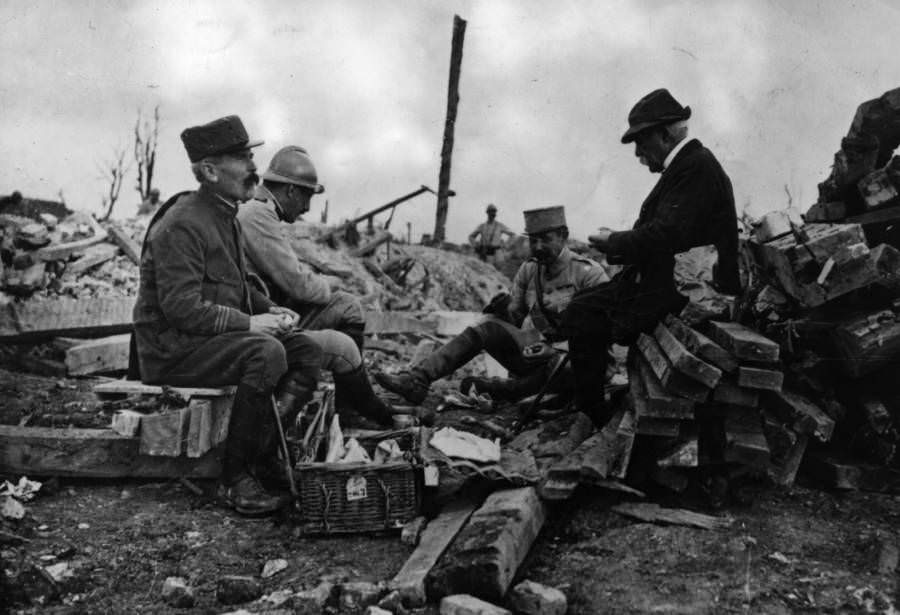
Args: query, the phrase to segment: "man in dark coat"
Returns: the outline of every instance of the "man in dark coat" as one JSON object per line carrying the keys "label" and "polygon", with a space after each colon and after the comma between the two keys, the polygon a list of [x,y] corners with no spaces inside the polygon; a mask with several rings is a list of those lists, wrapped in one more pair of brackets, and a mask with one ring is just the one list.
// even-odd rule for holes
{"label": "man in dark coat", "polygon": [[312,340],[292,330],[299,318],[292,310],[276,306],[248,282],[240,228],[236,218],[238,203],[252,198],[258,180],[251,150],[263,142],[250,140],[239,117],[230,116],[182,131],[181,136],[200,187],[197,191],[178,194],[161,207],[150,223],[142,252],[139,291],[134,311],[134,336],[142,381],[177,386],[237,386],[230,419],[222,477],[222,497],[241,514],[271,513],[281,505],[282,499],[263,490],[255,475],[256,469],[273,451],[260,450],[273,440],[264,437],[274,422],[272,395],[286,389],[315,389],[322,351]]}
{"label": "man in dark coat", "polygon": [[714,284],[721,293],[736,294],[740,291],[737,257],[738,229],[731,182],[714,155],[697,140],[687,138],[687,121],[691,115],[690,107],[682,107],[666,89],[657,89],[638,101],[629,114],[629,127],[622,139],[623,143],[635,142],[635,155],[653,172],[662,176],[642,205],[637,221],[630,231],[603,229],[588,238],[591,243],[606,254],[610,263],[625,265],[611,282],[576,294],[563,317],[563,330],[569,340],[571,357],[576,383],[576,405],[599,425],[605,424],[611,416],[603,400],[602,387],[595,387],[597,377],[605,373],[609,343],[632,344],[641,331],[650,331],[666,313],[679,313],[688,300],[676,290],[674,278],[675,255],[693,247],[712,244],[718,251],[718,262],[713,271]]}

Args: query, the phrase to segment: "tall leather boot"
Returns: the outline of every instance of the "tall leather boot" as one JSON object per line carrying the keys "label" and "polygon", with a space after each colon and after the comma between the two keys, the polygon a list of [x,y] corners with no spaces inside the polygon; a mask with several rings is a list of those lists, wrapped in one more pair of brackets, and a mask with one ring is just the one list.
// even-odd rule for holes
{"label": "tall leather boot", "polygon": [[484,346],[482,339],[472,327],[468,327],[463,331],[430,355],[423,361],[409,370],[393,375],[382,373],[376,373],[375,378],[380,385],[393,392],[400,395],[413,404],[421,404],[427,396],[430,385],[433,381],[451,374],[458,368],[466,364],[481,352]]}
{"label": "tall leather boot", "polygon": [[260,391],[242,383],[237,388],[233,402],[226,443],[220,492],[228,504],[241,514],[250,515],[258,515],[272,513],[282,506],[282,499],[265,491],[251,472],[252,467],[260,452],[260,444],[258,426],[267,414],[271,412],[271,398],[267,392]]}
{"label": "tall leather boot", "polygon": [[598,429],[606,425],[612,417],[612,410],[605,401],[604,385],[606,370],[609,358],[608,345],[604,341],[585,336],[580,338],[575,336],[569,340],[570,356],[574,378],[575,390],[574,400],[576,409],[589,417]]}
{"label": "tall leather boot", "polygon": [[391,406],[376,396],[373,390],[364,365],[360,364],[357,368],[342,374],[334,373],[335,393],[335,407],[339,412],[351,410],[376,422],[379,426],[389,427],[393,425]]}
{"label": "tall leather boot", "polygon": [[312,398],[315,392],[317,384],[314,379],[299,371],[291,371],[283,376],[276,390],[275,396],[280,419],[285,430],[293,426],[306,405]]}

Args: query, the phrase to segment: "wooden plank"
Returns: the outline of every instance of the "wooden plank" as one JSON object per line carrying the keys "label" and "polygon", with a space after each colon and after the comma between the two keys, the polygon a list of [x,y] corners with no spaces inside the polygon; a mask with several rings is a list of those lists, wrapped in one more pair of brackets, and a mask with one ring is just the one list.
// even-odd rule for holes
{"label": "wooden plank", "polygon": [[758,390],[751,389],[739,386],[736,382],[729,379],[723,379],[714,390],[712,396],[713,401],[734,405],[755,408],[759,407],[760,398],[760,394]]}
{"label": "wooden plank", "polygon": [[778,344],[746,326],[737,323],[729,322],[710,321],[708,324],[710,337],[739,360],[744,360],[768,362],[774,362],[778,360],[780,351]]}
{"label": "wooden plank", "polygon": [[618,504],[612,507],[611,510],[625,516],[637,519],[644,522],[659,523],[670,525],[682,525],[709,530],[727,529],[732,525],[733,519],[707,515],[684,509],[674,509],[664,508],[654,503],[636,503],[632,502]]}
{"label": "wooden plank", "polygon": [[760,468],[764,468],[768,466],[770,459],[770,450],[762,428],[760,416],[757,410],[752,409],[729,407],[726,411],[723,423],[724,435],[724,445],[723,457],[724,461]]}
{"label": "wooden plank", "polygon": [[671,393],[696,401],[705,401],[709,393],[709,389],[699,383],[688,378],[675,370],[663,352],[655,338],[642,332],[637,339],[637,346],[641,354],[664,387]]}
{"label": "wooden plank", "polygon": [[789,486],[793,485],[799,468],[801,464],[805,454],[808,442],[808,436],[804,435],[799,435],[794,443],[785,454],[776,458],[771,458],[767,470],[767,475],[775,484],[783,486]]}
{"label": "wooden plank", "polygon": [[738,367],[738,385],[742,387],[772,391],[780,391],[782,387],[784,378],[783,372],[776,370],[744,366]]}
{"label": "wooden plank", "polygon": [[130,334],[122,334],[93,340],[87,340],[66,350],[65,361],[69,375],[79,376],[127,370],[128,364],[130,340]]}
{"label": "wooden plank", "polygon": [[854,378],[870,373],[896,359],[900,354],[900,319],[892,310],[878,310],[854,317],[838,324],[833,330],[832,336],[842,358],[845,371]]}
{"label": "wooden plank", "polygon": [[0,473],[13,475],[109,478],[135,477],[146,478],[217,478],[221,469],[222,447],[210,451],[199,459],[191,460],[181,457],[153,457],[139,454],[140,438],[120,435],[108,429],[44,428],[0,425]]}
{"label": "wooden plank", "polygon": [[646,408],[642,409],[642,415],[659,418],[680,419],[693,419],[695,415],[695,402],[686,398],[674,396],[668,393],[647,363],[642,357],[638,356],[635,360],[640,382],[646,390],[647,402]]}
{"label": "wooden plank", "polygon": [[77,337],[95,337],[129,332],[132,328],[132,313],[135,299],[131,296],[122,298],[94,298],[77,300],[68,298],[50,299],[33,299],[20,304],[10,303],[0,310],[0,342],[35,342],[60,336]]}
{"label": "wooden plank", "polygon": [[727,351],[708,337],[689,326],[680,319],[673,315],[668,315],[664,322],[673,335],[690,351],[705,361],[715,366],[724,372],[734,372],[738,366],[738,360]]}
{"label": "wooden plank", "polygon": [[682,420],[660,418],[644,416],[637,418],[636,434],[641,435],[667,437],[675,437],[679,436],[682,423]]}
{"label": "wooden plank", "polygon": [[683,374],[709,388],[714,388],[721,378],[722,374],[721,370],[703,361],[688,350],[669,330],[663,323],[659,323],[654,330],[654,336],[672,365]]}
{"label": "wooden plank", "polygon": [[497,491],[488,497],[482,507],[475,512],[427,577],[427,592],[429,600],[434,601],[448,595],[466,593],[488,601],[498,601],[502,599],[545,521],[546,509],[533,486]]}
{"label": "wooden plank", "polygon": [[803,396],[787,391],[767,393],[764,398],[765,407],[780,419],[789,425],[798,433],[811,435],[823,442],[830,440],[834,430],[835,422],[823,411],[819,407]]}
{"label": "wooden plank", "polygon": [[113,258],[118,254],[119,250],[118,246],[108,243],[99,243],[85,249],[83,253],[77,260],[67,263],[65,270],[65,275],[77,275],[85,272]]}
{"label": "wooden plank", "polygon": [[112,240],[132,262],[138,265],[140,264],[141,248],[139,244],[131,238],[131,236],[123,229],[117,225],[112,224],[107,227],[109,235]]}
{"label": "wooden plank", "polygon": [[414,607],[422,606],[427,602],[426,587],[427,576],[447,547],[476,509],[477,503],[463,499],[457,499],[449,504],[437,517],[429,522],[422,535],[418,545],[400,570],[388,584],[389,588],[400,593],[405,603]]}
{"label": "wooden plank", "polygon": [[[164,387],[160,385],[149,385],[133,380],[120,379],[102,382],[94,386],[93,391],[96,395],[105,396],[114,394],[135,395],[161,395],[164,391]],[[189,387],[165,387],[187,400],[193,397],[219,397],[232,395],[237,387],[231,386],[217,388]]]}

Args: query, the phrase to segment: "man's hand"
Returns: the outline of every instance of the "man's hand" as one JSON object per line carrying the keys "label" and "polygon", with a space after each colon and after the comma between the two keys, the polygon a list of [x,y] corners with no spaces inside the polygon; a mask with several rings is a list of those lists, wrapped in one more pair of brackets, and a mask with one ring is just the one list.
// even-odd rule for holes
{"label": "man's hand", "polygon": [[614,231],[611,229],[605,227],[601,227],[597,233],[589,236],[588,240],[592,246],[601,251],[607,251],[609,238]]}
{"label": "man's hand", "polygon": [[291,331],[299,322],[299,317],[296,312],[287,308],[277,306],[270,308],[269,313],[263,314],[251,315],[250,320],[250,331],[261,332],[278,337]]}
{"label": "man's hand", "polygon": [[269,309],[269,313],[279,315],[282,319],[284,332],[290,331],[299,324],[300,320],[299,314],[289,308],[280,306],[274,306]]}

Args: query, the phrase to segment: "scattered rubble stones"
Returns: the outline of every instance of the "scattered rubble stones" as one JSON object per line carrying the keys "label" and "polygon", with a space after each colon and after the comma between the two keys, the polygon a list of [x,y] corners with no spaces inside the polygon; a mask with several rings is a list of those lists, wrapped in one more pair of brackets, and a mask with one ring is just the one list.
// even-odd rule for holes
{"label": "scattered rubble stones", "polygon": [[164,601],[169,605],[175,608],[190,608],[194,606],[195,600],[193,588],[188,585],[185,579],[178,577],[169,577],[165,579],[162,589],[161,595]]}
{"label": "scattered rubble stones", "polygon": [[556,588],[546,586],[532,581],[526,580],[513,587],[508,596],[509,605],[515,612],[524,615],[564,615],[567,609],[567,600],[565,594]]}
{"label": "scattered rubble stones", "polygon": [[252,577],[235,575],[229,575],[218,579],[216,590],[216,598],[222,604],[238,604],[252,601],[258,598],[262,595],[262,589],[260,583]]}
{"label": "scattered rubble stones", "polygon": [[440,615],[512,615],[511,611],[497,606],[479,599],[473,596],[465,594],[456,594],[458,595],[447,596],[443,598],[440,604]]}
{"label": "scattered rubble stones", "polygon": [[295,613],[299,615],[322,615],[325,611],[326,604],[330,601],[336,589],[336,584],[326,581],[311,589],[299,592],[293,596],[292,600]]}
{"label": "scattered rubble stones", "polygon": [[383,588],[376,584],[368,582],[348,582],[342,584],[340,589],[339,604],[341,610],[350,613],[361,613],[366,607],[376,604],[383,592]]}

